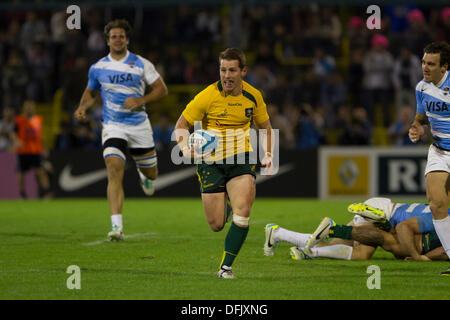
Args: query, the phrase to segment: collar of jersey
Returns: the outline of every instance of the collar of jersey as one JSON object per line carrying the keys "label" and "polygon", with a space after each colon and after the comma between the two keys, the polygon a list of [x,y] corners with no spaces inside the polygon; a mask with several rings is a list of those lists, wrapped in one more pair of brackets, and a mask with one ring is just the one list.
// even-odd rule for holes
{"label": "collar of jersey", "polygon": [[437,86],[436,87],[440,88],[443,84],[447,78],[448,74],[448,71],[446,71],[446,72],[443,76],[439,83],[435,85]]}
{"label": "collar of jersey", "polygon": [[110,52],[108,55],[108,59],[109,57],[110,61],[119,62],[124,62],[129,56],[130,53],[127,49],[127,52],[124,58],[120,59],[121,60],[117,60],[113,58],[112,57]]}

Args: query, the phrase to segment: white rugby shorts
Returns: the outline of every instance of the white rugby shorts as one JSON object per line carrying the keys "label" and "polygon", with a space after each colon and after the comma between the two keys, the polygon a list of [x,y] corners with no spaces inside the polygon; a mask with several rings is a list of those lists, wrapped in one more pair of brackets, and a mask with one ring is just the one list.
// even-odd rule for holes
{"label": "white rugby shorts", "polygon": [[432,144],[430,147],[428,152],[427,163],[425,170],[425,176],[429,173],[435,171],[444,171],[448,173],[450,173],[450,151],[446,151],[438,148]]}
{"label": "white rugby shorts", "polygon": [[116,123],[111,122],[103,125],[102,132],[102,144],[104,144],[108,139],[115,138],[126,140],[129,148],[153,148],[155,145],[153,137],[153,133],[150,121],[147,119],[138,125],[128,125]]}

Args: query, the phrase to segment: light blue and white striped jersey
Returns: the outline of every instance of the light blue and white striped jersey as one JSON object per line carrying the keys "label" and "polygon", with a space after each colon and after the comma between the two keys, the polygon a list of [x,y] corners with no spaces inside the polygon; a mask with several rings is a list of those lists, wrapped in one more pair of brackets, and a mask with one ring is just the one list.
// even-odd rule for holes
{"label": "light blue and white striped jersey", "polygon": [[413,204],[396,204],[393,214],[389,221],[392,227],[394,227],[401,222],[410,218],[415,217],[421,216],[431,212],[429,205],[427,204],[411,203]]}
{"label": "light blue and white striped jersey", "polygon": [[[394,227],[403,221],[413,217],[416,217],[418,220],[420,231],[422,233],[427,233],[435,231],[433,223],[433,216],[430,209],[430,206],[427,204],[411,203],[413,204],[396,204],[393,214],[389,221],[392,227]],[[450,209],[447,210],[450,216]]]}
{"label": "light blue and white striped jersey", "polygon": [[436,86],[431,82],[426,82],[423,80],[418,83],[416,87],[417,113],[424,114],[428,117],[434,142],[437,146],[446,150],[450,150],[450,81],[449,72],[447,71],[440,82]]}
{"label": "light blue and white striped jersey", "polygon": [[147,119],[147,115],[144,105],[131,111],[127,109],[123,106],[127,97],[140,97],[144,96],[146,86],[154,83],[160,76],[151,62],[140,56],[127,51],[126,56],[120,60],[115,60],[109,55],[101,59],[90,67],[88,79],[88,88],[92,90],[97,90],[101,89],[101,94],[103,101],[103,123],[113,122],[130,125],[136,125],[141,123]]}

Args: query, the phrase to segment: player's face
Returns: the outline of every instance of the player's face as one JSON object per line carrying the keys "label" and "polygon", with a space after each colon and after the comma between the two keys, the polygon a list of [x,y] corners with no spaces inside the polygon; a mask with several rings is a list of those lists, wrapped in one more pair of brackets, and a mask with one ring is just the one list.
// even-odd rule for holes
{"label": "player's face", "polygon": [[425,82],[433,82],[434,84],[438,84],[447,69],[447,64],[440,66],[440,53],[425,53],[422,60],[422,70]]}
{"label": "player's face", "polygon": [[114,28],[110,30],[109,35],[108,41],[107,43],[110,48],[111,53],[119,54],[124,53],[127,49],[128,43],[129,45],[129,40],[128,40],[124,29],[120,28]]}
{"label": "player's face", "polygon": [[241,93],[242,87],[242,80],[245,75],[247,71],[245,66],[242,70],[239,66],[239,60],[226,60],[222,59],[220,62],[220,77],[222,85],[224,90],[226,94],[237,95]]}

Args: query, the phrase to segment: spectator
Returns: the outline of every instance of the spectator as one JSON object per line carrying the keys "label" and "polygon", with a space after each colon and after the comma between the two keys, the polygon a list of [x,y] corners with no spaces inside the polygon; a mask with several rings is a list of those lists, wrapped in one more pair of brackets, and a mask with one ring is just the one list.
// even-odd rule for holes
{"label": "spectator", "polygon": [[415,94],[415,87],[422,77],[421,64],[421,60],[416,55],[412,54],[410,49],[404,46],[401,50],[400,56],[395,60],[394,65],[392,78],[395,90],[396,117],[399,118],[398,114],[403,105],[409,105],[412,109],[416,105]]}
{"label": "spectator", "polygon": [[274,88],[276,84],[276,78],[275,76],[266,65],[260,64],[251,68],[248,73],[245,80],[249,82],[252,85],[259,88],[265,94]]}
{"label": "spectator", "polygon": [[346,99],[347,93],[347,87],[340,73],[336,71],[334,71],[327,77],[323,80],[320,90],[321,92],[320,103],[333,106],[335,108],[340,105],[344,104]]}
{"label": "spectator", "polygon": [[73,133],[72,128],[70,122],[66,121],[62,121],[60,125],[60,129],[59,132],[56,137],[55,142],[53,149],[59,151],[63,151],[70,150],[74,148],[76,144],[76,138],[74,134]]}
{"label": "spectator", "polygon": [[403,37],[404,41],[404,46],[409,47],[414,55],[422,57],[423,53],[423,45],[432,42],[433,37],[424,17],[423,13],[418,9],[414,9],[409,11],[407,17],[410,25],[408,29],[404,33]]}
{"label": "spectator", "polygon": [[364,52],[362,48],[357,48],[350,51],[350,60],[347,74],[348,78],[347,79],[348,93],[351,99],[352,105],[362,105],[363,89],[364,69],[363,65],[364,57]]}
{"label": "spectator", "polygon": [[285,114],[280,113],[279,107],[275,104],[271,103],[267,105],[267,109],[269,116],[271,120],[272,127],[279,130],[279,143],[280,147],[288,149],[295,149],[296,139],[294,130],[296,126],[289,120]]}
{"label": "spectator", "polygon": [[364,70],[364,81],[363,79],[364,95],[363,103],[368,115],[371,123],[375,123],[375,104],[380,103],[382,107],[383,119],[383,126],[388,127],[391,121],[390,116],[390,107],[389,103],[391,90],[392,89],[391,78],[393,67],[393,57],[387,49],[389,45],[387,38],[383,35],[377,34],[371,40],[371,50],[365,55],[363,64]]}
{"label": "spectator", "polygon": [[28,68],[27,68],[19,50],[18,49],[14,49],[10,51],[7,62],[3,69],[2,76],[2,87],[5,94],[5,104],[12,107],[16,113],[19,113],[24,100],[25,100],[26,91],[28,84],[30,80],[30,76]]}
{"label": "spectator", "polygon": [[303,150],[304,149],[313,148],[319,146],[323,140],[322,125],[323,127],[323,120],[318,113],[314,112],[312,106],[308,104],[302,104],[300,112],[300,116],[298,126],[299,136],[298,143],[298,147]]}
{"label": "spectator", "polygon": [[400,108],[399,115],[396,122],[391,125],[388,132],[388,137],[393,141],[396,146],[415,145],[410,139],[408,134],[411,124],[414,119],[415,113],[413,109],[410,105],[405,105]]}
{"label": "spectator", "polygon": [[80,56],[75,59],[74,67],[65,73],[64,81],[62,85],[63,91],[63,109],[71,114],[77,107],[84,90],[86,86],[86,76],[88,69],[87,58]]}
{"label": "spectator", "polygon": [[172,144],[172,134],[174,126],[170,119],[168,112],[161,112],[158,122],[153,126],[153,133],[155,144],[157,151],[165,150],[169,150],[169,149]]}
{"label": "spectator", "polygon": [[314,51],[313,63],[314,69],[315,74],[320,78],[323,79],[333,72],[334,72],[336,65],[336,63],[334,57],[330,55],[325,52],[324,48],[320,47],[316,47]]}
{"label": "spectator", "polygon": [[44,21],[38,17],[38,14],[34,11],[28,11],[26,15],[26,19],[25,23],[21,26],[21,34],[20,39],[22,47],[27,53],[33,49],[33,45],[36,41],[40,42],[44,42],[48,41],[48,36],[47,29],[46,25]]}
{"label": "spectator", "polygon": [[372,127],[367,117],[367,113],[365,109],[361,107],[355,107],[352,113],[352,121],[350,126],[347,126],[342,134],[338,139],[339,145],[371,145]]}
{"label": "spectator", "polygon": [[347,35],[349,40],[350,50],[351,52],[355,50],[364,50],[368,49],[369,39],[369,34],[366,25],[364,21],[360,16],[354,16],[349,19],[347,26]]}
{"label": "spectator", "polygon": [[32,98],[33,100],[41,102],[48,102],[52,99],[51,95],[53,91],[51,85],[51,77],[53,73],[53,65],[51,56],[44,42],[38,41],[33,43],[32,49],[28,51],[28,63],[31,73],[31,77],[28,89],[28,96]]}
{"label": "spectator", "polygon": [[180,47],[176,44],[169,44],[167,47],[167,52],[164,63],[166,67],[166,78],[168,83],[177,84],[181,84],[185,83],[185,71],[187,63],[185,58],[181,52]]}
{"label": "spectator", "polygon": [[440,15],[439,27],[436,31],[436,37],[437,41],[445,41],[450,42],[450,7],[446,7],[441,10]]}

